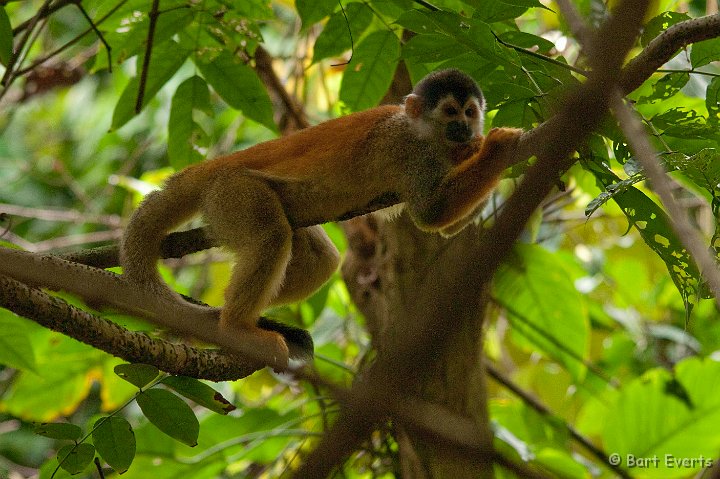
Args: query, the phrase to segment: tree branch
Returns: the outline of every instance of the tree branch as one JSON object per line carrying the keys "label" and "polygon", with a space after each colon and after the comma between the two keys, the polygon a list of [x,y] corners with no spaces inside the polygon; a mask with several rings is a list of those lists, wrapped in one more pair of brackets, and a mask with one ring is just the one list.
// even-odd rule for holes
{"label": "tree branch", "polygon": [[154,339],[142,332],[134,332],[71,305],[59,298],[5,276],[0,276],[0,305],[21,316],[28,318],[49,329],[59,332],[130,362],[151,364],[166,372],[215,381],[233,380],[245,377],[260,369],[262,365],[241,361],[237,356],[217,350],[191,347],[184,343],[174,343],[160,339]]}
{"label": "tree branch", "polygon": [[716,14],[699,18],[684,21],[673,25],[653,39],[638,55],[628,62],[621,74],[620,86],[624,94],[631,92],[637,88],[657,70],[664,64],[675,56],[679,50],[690,44],[720,36],[720,14]]}

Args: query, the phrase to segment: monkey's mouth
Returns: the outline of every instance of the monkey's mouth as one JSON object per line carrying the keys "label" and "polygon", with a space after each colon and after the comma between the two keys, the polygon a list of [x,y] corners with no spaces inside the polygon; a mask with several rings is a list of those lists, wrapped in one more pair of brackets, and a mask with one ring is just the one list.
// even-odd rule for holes
{"label": "monkey's mouth", "polygon": [[468,124],[460,122],[454,121],[449,123],[446,128],[446,138],[450,141],[461,143],[467,142],[471,139],[473,134],[472,130]]}

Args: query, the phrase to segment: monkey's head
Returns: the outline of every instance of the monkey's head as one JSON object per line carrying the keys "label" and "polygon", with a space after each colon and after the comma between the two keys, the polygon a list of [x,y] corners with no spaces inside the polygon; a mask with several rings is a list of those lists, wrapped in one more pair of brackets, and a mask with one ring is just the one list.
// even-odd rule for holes
{"label": "monkey's head", "polygon": [[412,93],[405,98],[405,112],[418,136],[423,139],[443,141],[450,145],[466,143],[482,133],[485,101],[481,91],[477,84],[470,76],[456,69],[447,69],[430,73],[416,85]]}

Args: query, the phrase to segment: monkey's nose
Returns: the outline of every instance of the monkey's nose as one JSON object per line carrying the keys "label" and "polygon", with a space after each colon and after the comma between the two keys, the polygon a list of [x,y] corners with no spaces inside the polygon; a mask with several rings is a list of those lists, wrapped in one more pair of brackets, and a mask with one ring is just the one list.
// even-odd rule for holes
{"label": "monkey's nose", "polygon": [[456,142],[466,142],[470,140],[472,136],[472,131],[470,127],[467,123],[458,121],[453,121],[448,123],[446,131],[446,136],[448,140]]}

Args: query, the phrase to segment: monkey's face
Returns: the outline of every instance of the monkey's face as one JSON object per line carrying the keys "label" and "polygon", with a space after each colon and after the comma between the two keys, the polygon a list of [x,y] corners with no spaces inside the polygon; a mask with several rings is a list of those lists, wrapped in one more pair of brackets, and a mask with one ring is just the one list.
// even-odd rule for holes
{"label": "monkey's face", "polygon": [[460,103],[454,96],[448,96],[441,100],[431,114],[435,121],[442,125],[442,130],[445,140],[450,143],[464,143],[468,142],[476,136],[480,134],[482,126],[481,119],[482,111],[479,99],[471,96],[464,103]]}

